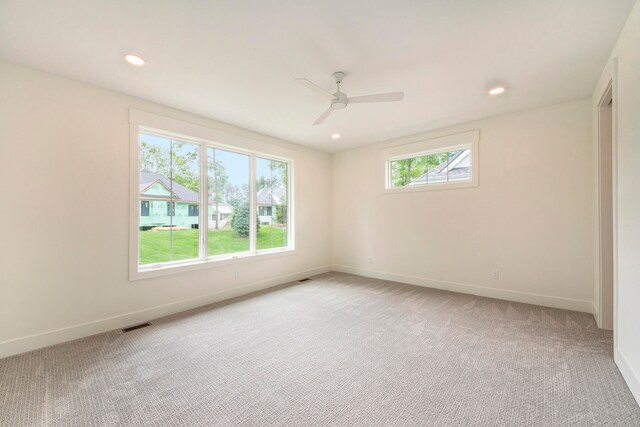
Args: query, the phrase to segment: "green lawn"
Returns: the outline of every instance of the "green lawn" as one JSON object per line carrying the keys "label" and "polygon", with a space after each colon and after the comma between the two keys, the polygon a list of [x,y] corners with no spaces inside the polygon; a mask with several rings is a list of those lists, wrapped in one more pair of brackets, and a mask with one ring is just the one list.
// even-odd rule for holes
{"label": "green lawn", "polygon": [[[172,238],[173,248],[173,254],[170,260],[170,231],[140,231],[140,265],[188,259],[198,258],[198,230],[190,229],[188,230],[174,230]],[[210,230],[208,237],[208,256],[249,251],[249,239],[238,236],[232,228],[222,230]],[[262,225],[258,233],[257,249],[261,250],[286,246],[286,230]]]}

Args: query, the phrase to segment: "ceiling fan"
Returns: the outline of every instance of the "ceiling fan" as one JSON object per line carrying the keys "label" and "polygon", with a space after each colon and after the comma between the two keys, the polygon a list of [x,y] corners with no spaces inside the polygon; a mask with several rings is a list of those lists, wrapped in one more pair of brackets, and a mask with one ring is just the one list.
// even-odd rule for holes
{"label": "ceiling fan", "polygon": [[337,86],[337,91],[333,94],[312,82],[303,78],[297,78],[295,81],[308,88],[330,99],[330,105],[328,109],[322,113],[318,119],[312,125],[320,125],[331,114],[333,110],[337,110],[345,108],[348,104],[359,103],[388,102],[401,101],[404,96],[404,92],[396,92],[350,97],[340,91],[340,86],[346,74],[342,72],[334,72],[332,76]]}

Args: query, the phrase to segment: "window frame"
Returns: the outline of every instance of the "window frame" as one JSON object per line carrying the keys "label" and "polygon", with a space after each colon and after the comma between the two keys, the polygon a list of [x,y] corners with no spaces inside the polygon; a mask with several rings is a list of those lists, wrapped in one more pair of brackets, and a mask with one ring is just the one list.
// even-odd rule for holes
{"label": "window frame", "polygon": [[[130,281],[208,268],[212,268],[254,260],[295,254],[295,151],[280,145],[259,139],[253,133],[229,126],[221,126],[217,128],[207,127],[130,108],[129,112],[130,130],[130,228],[129,277]],[[140,215],[139,182],[139,133],[148,133],[199,145],[200,155],[199,224],[207,226],[199,226],[199,256],[195,259],[174,261],[155,264],[139,265],[139,219]],[[209,147],[235,152],[249,156],[250,160],[249,170],[250,224],[249,251],[208,257],[208,200],[207,151]],[[287,246],[257,251],[257,228],[256,157],[287,163]]]}
{"label": "window frame", "polygon": [[[430,139],[408,140],[404,139],[395,145],[391,145],[381,150],[382,189],[383,194],[393,194],[468,188],[478,187],[479,167],[479,130],[474,130]],[[391,163],[395,161],[435,154],[467,149],[471,149],[471,172],[469,180],[452,182],[428,183],[397,187],[392,187]]]}

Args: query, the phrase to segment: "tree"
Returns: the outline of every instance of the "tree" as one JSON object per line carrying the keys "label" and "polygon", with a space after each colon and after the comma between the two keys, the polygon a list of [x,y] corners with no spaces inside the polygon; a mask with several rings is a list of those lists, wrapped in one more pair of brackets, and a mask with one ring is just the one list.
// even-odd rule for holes
{"label": "tree", "polygon": [[426,156],[415,157],[407,159],[398,160],[391,163],[391,173],[393,186],[396,187],[405,186],[409,184],[415,179],[428,172],[448,160],[448,153],[444,153],[439,153]]}
{"label": "tree", "polygon": [[139,167],[141,171],[161,174],[168,177],[170,173],[170,157],[168,153],[168,149],[160,146],[148,143],[142,140],[140,144],[139,163]]}
{"label": "tree", "polygon": [[198,149],[195,145],[191,150],[185,148],[185,144],[174,141],[172,147],[172,156],[173,162],[171,179],[189,189],[197,193],[199,188],[199,174]]}
{"label": "tree", "polygon": [[223,198],[225,202],[235,207],[234,202],[236,200],[241,200],[246,199],[246,190],[244,194],[239,186],[227,182],[224,187],[223,194]]}
{"label": "tree", "polygon": [[215,148],[213,151],[213,156],[209,158],[208,165],[208,193],[211,198],[212,196],[215,206],[215,230],[219,229],[219,204],[223,198],[223,191],[228,179],[224,165],[219,161],[215,161]]}
{"label": "tree", "polygon": [[248,184],[242,184],[240,189],[228,194],[227,197],[226,202],[232,207],[234,211],[238,209],[242,203],[248,203],[248,197],[249,191]]}
{"label": "tree", "polygon": [[199,180],[198,172],[199,168],[198,161],[198,148],[194,145],[192,149],[190,144],[186,144],[172,140],[168,146],[164,146],[147,142],[142,140],[140,144],[139,162],[141,171],[160,174],[176,182],[193,191],[198,192]]}
{"label": "tree", "polygon": [[[231,222],[232,227],[240,237],[248,237],[250,232],[250,209],[248,201],[240,204],[234,212]],[[259,231],[260,227],[259,221],[257,218],[257,231]]]}
{"label": "tree", "polygon": [[275,161],[270,161],[269,167],[270,167],[272,173],[272,177],[269,181],[272,183],[271,187],[278,187],[280,184],[285,190],[284,194],[281,200],[281,203],[276,206],[275,218],[276,222],[286,226],[288,214],[287,213],[287,187],[288,167],[287,163]]}
{"label": "tree", "polygon": [[256,190],[260,190],[264,188],[268,188],[277,187],[279,183],[279,180],[277,176],[276,176],[269,178],[265,178],[264,176],[260,176],[257,181],[256,184]]}
{"label": "tree", "polygon": [[[284,203],[283,204],[277,205],[276,208],[276,215],[275,213],[276,222],[286,226],[287,222],[287,205]],[[286,202],[286,200],[283,200],[283,202]]]}

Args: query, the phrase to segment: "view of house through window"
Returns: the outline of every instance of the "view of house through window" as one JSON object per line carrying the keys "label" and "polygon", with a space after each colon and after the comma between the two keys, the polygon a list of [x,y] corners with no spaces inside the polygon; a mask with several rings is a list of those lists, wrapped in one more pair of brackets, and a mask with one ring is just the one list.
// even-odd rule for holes
{"label": "view of house through window", "polygon": [[139,137],[140,198],[141,208],[139,226],[139,265],[193,259],[199,257],[198,231],[200,218],[189,214],[199,207],[199,145],[154,135],[141,133]]}
{"label": "view of house through window", "polygon": [[262,250],[287,246],[287,222],[288,214],[287,203],[288,185],[287,181],[288,173],[287,163],[256,157],[256,191],[258,226],[257,250]]}
{"label": "view of house through window", "polygon": [[249,186],[250,174],[250,156],[210,147],[206,150],[208,154],[208,193],[209,203],[208,226],[208,255],[213,256],[245,252],[249,252],[250,214]]}
{"label": "view of house through window", "polygon": [[471,148],[466,148],[450,151],[445,151],[393,160],[389,162],[389,187],[393,188],[410,186],[440,184],[469,181],[471,180]]}
{"label": "view of house through window", "polygon": [[[254,246],[257,251],[288,247],[288,163],[214,147],[195,142],[190,142],[141,131],[139,135],[139,216],[138,265],[143,266],[186,260],[205,260],[209,257],[218,257],[252,252]],[[254,161],[256,182],[251,185],[251,166]],[[200,192],[201,185],[206,185],[206,197]],[[250,196],[253,187],[256,192],[255,200]],[[201,162],[200,155],[202,149],[206,162]],[[255,227],[250,223],[255,218]]]}

